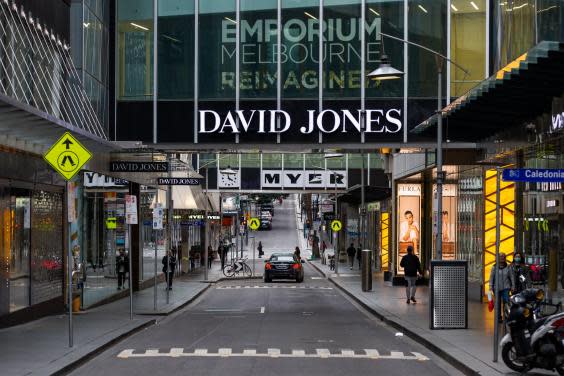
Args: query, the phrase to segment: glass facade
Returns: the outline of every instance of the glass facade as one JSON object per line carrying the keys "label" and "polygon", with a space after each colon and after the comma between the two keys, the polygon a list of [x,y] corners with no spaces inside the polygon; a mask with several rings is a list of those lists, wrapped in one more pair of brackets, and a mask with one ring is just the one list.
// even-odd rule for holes
{"label": "glass facade", "polygon": [[[342,141],[342,137],[314,130],[303,134],[297,125],[308,124],[308,110],[349,110],[355,115],[360,108],[391,110],[411,128],[431,114],[436,94],[437,77],[435,60],[432,54],[390,39],[383,42],[380,31],[421,44],[447,55],[447,19],[450,13],[447,1],[411,0],[407,12],[404,1],[390,0],[325,0],[321,9],[319,0],[216,0],[161,0],[158,4],[158,45],[153,49],[153,0],[119,0],[117,8],[117,129],[118,139],[165,142],[198,143],[242,142],[288,142],[301,143]],[[212,110],[224,117],[229,110],[284,110],[290,114],[294,127],[282,134],[246,134],[242,136],[226,132],[208,134],[198,131],[199,116],[193,111]],[[454,47],[460,59],[468,51],[482,50],[472,63],[473,76],[469,78],[452,73],[453,92],[459,95],[475,77],[483,77],[485,68],[485,16],[482,11],[479,23],[473,24],[471,17],[455,22],[460,30]],[[393,66],[408,73],[405,78],[383,82],[368,79],[361,76],[378,67],[385,51]],[[158,63],[158,120],[156,134],[153,130],[152,103],[153,57],[156,52]],[[475,45],[464,44],[462,35],[478,28],[484,39]],[[355,142],[381,141],[388,136],[379,132],[356,138]],[[404,57],[407,49],[410,65],[405,67]],[[401,132],[390,137],[397,141],[403,137]],[[279,129],[281,122],[278,118],[273,128]],[[470,31],[462,23],[474,25]],[[446,68],[443,75],[446,84]]]}

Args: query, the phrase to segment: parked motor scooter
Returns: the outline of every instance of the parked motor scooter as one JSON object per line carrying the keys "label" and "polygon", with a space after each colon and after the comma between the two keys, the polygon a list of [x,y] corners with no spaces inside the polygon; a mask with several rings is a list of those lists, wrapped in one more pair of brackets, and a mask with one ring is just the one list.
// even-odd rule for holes
{"label": "parked motor scooter", "polygon": [[544,299],[544,291],[540,289],[527,289],[510,297],[510,307],[506,325],[510,331],[503,338],[500,344],[504,363],[512,370],[523,373],[535,368],[540,368],[550,370],[556,370],[560,375],[564,375],[564,313],[560,312],[549,316],[539,317],[539,307]]}

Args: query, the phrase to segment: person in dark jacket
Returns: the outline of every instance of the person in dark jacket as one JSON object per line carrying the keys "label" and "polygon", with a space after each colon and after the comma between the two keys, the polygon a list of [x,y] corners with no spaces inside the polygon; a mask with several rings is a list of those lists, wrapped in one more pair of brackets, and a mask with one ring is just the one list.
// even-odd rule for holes
{"label": "person in dark jacket", "polygon": [[301,254],[300,249],[299,247],[295,247],[295,250],[294,255],[297,260],[301,260]]}
{"label": "person in dark jacket", "polygon": [[227,247],[226,247],[223,245],[219,245],[218,250],[219,255],[221,260],[221,269],[222,271],[225,265],[227,253],[228,252]]}
{"label": "person in dark jacket", "polygon": [[118,285],[117,289],[120,290],[125,287],[124,286],[124,285],[126,277],[126,273],[128,273],[129,269],[129,261],[128,257],[125,253],[124,249],[120,249],[119,254],[116,259],[116,268],[118,279]]}
{"label": "person in dark jacket", "polygon": [[353,269],[354,263],[354,259],[356,254],[356,250],[353,243],[351,243],[349,247],[348,247],[346,251],[348,256],[350,267],[351,271]]}
{"label": "person in dark jacket", "polygon": [[208,245],[208,269],[211,269],[213,260],[213,250],[211,245]]}
{"label": "person in dark jacket", "polygon": [[169,250],[165,256],[163,257],[162,262],[163,267],[162,270],[165,275],[165,278],[167,282],[168,289],[172,291],[172,283],[173,279],[174,271],[176,267],[176,259],[175,257],[170,250]]}
{"label": "person in dark jacket", "polygon": [[359,271],[361,268],[362,251],[362,246],[359,246],[357,249],[356,254],[356,258],[358,261],[359,267]]}
{"label": "person in dark jacket", "polygon": [[407,255],[403,256],[401,260],[400,265],[404,270],[404,277],[407,283],[406,292],[407,301],[406,302],[408,305],[411,302],[416,303],[415,295],[416,291],[416,282],[418,274],[423,275],[419,258],[414,254],[414,250],[412,246],[407,246]]}
{"label": "person in dark jacket", "polygon": [[260,259],[264,255],[262,243],[260,240],[257,248],[258,250],[258,256]]}
{"label": "person in dark jacket", "polygon": [[532,286],[531,281],[530,275],[530,271],[525,262],[523,254],[520,251],[515,253],[513,260],[513,263],[509,266],[510,270],[511,290],[512,295],[515,295]]}

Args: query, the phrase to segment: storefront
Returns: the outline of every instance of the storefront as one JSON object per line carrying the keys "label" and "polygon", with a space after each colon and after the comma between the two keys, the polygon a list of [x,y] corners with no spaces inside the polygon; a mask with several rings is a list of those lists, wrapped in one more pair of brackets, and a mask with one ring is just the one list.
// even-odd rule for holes
{"label": "storefront", "polygon": [[64,251],[63,209],[64,195],[64,182],[44,164],[40,158],[8,149],[0,149],[0,225],[0,327],[27,320],[47,314],[59,312],[63,309]]}

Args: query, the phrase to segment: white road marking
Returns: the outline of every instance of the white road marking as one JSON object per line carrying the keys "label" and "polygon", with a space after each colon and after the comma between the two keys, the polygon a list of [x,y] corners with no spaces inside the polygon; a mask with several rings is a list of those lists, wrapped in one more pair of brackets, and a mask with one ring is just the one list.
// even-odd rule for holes
{"label": "white road marking", "polygon": [[265,306],[261,307],[260,313],[263,314],[265,313],[265,307],[263,307]]}
{"label": "white road marking", "polygon": [[205,312],[216,312],[214,313],[221,312],[240,312],[243,310],[241,309],[233,309],[223,308],[219,308],[217,309],[206,309]]}
{"label": "white road marking", "polygon": [[315,286],[287,286],[283,285],[265,286],[253,286],[255,287],[248,286],[244,286],[236,285],[238,286],[229,285],[227,286],[219,286],[215,289],[221,290],[244,289],[248,289],[252,288],[257,289],[298,289],[321,290],[333,290],[333,287]]}
{"label": "white road marking", "polygon": [[366,349],[357,351],[349,349],[343,349],[331,353],[329,349],[317,349],[313,352],[306,353],[303,349],[292,350],[288,353],[284,353],[279,349],[273,348],[269,348],[266,353],[260,353],[255,349],[246,349],[241,353],[234,353],[231,348],[219,348],[216,353],[210,352],[206,349],[195,349],[194,352],[185,352],[183,348],[172,348],[167,352],[156,349],[149,349],[142,353],[135,354],[133,349],[126,349],[120,352],[116,357],[120,359],[162,357],[169,357],[173,358],[184,357],[218,357],[222,358],[237,357],[272,358],[301,358],[324,359],[334,358],[361,359],[370,359],[405,360],[428,361],[429,358],[417,352],[412,352],[411,355],[407,355],[402,352],[396,351],[391,351],[389,355],[382,355],[378,350],[372,349]]}

